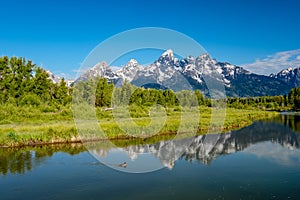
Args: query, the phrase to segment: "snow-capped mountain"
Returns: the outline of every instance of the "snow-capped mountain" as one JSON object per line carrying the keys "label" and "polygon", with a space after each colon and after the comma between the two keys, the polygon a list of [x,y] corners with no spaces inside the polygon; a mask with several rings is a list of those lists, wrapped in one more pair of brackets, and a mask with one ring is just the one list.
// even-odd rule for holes
{"label": "snow-capped mountain", "polygon": [[112,71],[112,70],[105,61],[103,61],[101,62],[96,64],[96,65],[89,69],[78,78],[75,82],[80,81],[85,81],[89,79],[90,78],[94,78],[98,77],[107,78],[110,80],[116,80],[120,78],[116,73]]}
{"label": "snow-capped mountain", "polygon": [[62,79],[58,76],[57,76],[49,70],[46,70],[46,73],[49,75],[49,79],[54,83],[59,83],[61,80]]}
{"label": "snow-capped mountain", "polygon": [[291,85],[292,87],[296,87],[300,86],[300,68],[292,68],[290,67],[281,71],[277,74],[271,74],[270,77],[273,77],[286,83]]}
{"label": "snow-capped mountain", "polygon": [[228,96],[250,96],[277,95],[286,94],[291,88],[290,81],[294,82],[293,87],[300,85],[300,70],[290,70],[288,78],[281,73],[283,75],[264,76],[251,73],[243,68],[226,62],[219,62],[215,59],[211,58],[208,53],[203,54],[196,57],[192,55],[180,60],[174,56],[173,50],[168,49],[155,61],[151,64],[147,66],[142,66],[136,60],[132,59],[122,68],[113,72],[106,62],[100,62],[80,76],[76,81],[82,80],[86,80],[91,77],[95,77],[99,76],[107,79],[113,82],[117,86],[121,86],[126,79],[136,86],[148,87],[161,89],[168,88],[172,89],[176,91],[186,89],[199,89],[205,94],[209,93],[206,82],[207,79],[213,80],[222,84],[223,85]]}
{"label": "snow-capped mountain", "polygon": [[127,80],[131,82],[134,78],[136,76],[137,72],[142,70],[143,68],[143,66],[139,65],[139,64],[135,59],[131,59],[124,67],[116,71],[116,76],[118,76],[123,80],[127,79]]}
{"label": "snow-capped mountain", "polygon": [[[46,74],[47,73],[49,77],[48,78],[52,81],[50,82],[57,83],[61,83],[59,82],[63,79],[61,78],[60,77],[56,75],[52,72],[50,70],[46,70]],[[74,81],[75,80],[67,79],[69,80],[65,80],[67,86],[70,87],[71,85]]]}

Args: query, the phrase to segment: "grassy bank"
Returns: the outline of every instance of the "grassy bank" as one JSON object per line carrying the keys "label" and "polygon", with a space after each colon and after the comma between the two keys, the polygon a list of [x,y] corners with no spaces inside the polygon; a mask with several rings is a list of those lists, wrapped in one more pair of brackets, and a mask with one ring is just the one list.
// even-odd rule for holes
{"label": "grassy bank", "polygon": [[[67,107],[56,110],[34,107],[24,107],[18,108],[6,106],[2,108],[0,115],[0,146],[5,147],[30,145],[50,143],[65,143],[80,142],[83,138],[86,140],[98,139],[141,138],[153,137],[156,135],[170,135],[178,133],[185,134],[194,129],[198,134],[203,134],[217,132],[223,132],[234,129],[238,129],[251,124],[253,121],[277,116],[278,112],[273,112],[258,110],[246,110],[229,108],[216,110],[206,107],[200,107],[200,118],[198,118],[196,108],[185,108],[173,107],[166,110],[154,112],[149,117],[150,108],[146,107],[136,107],[132,106],[130,109],[130,117],[122,116],[123,112],[102,111],[100,108],[96,109],[98,121],[97,126],[100,126],[104,133],[88,134],[84,137],[82,134],[78,135],[76,126],[73,120],[73,116],[71,108]],[[96,120],[84,120],[79,125],[81,130],[89,132]],[[195,124],[195,120],[190,119],[199,119],[199,123]]]}

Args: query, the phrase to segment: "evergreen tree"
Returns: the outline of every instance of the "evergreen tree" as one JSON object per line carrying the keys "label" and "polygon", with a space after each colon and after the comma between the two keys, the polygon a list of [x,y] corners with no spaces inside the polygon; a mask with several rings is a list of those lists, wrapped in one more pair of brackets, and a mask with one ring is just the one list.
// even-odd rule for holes
{"label": "evergreen tree", "polygon": [[51,98],[50,91],[51,89],[49,88],[54,87],[54,86],[50,79],[49,80],[49,76],[46,71],[38,67],[35,72],[35,76],[33,80],[33,89],[32,91],[36,94],[41,97],[41,99],[45,102],[49,101]]}
{"label": "evergreen tree", "polygon": [[9,58],[6,56],[0,58],[0,100],[1,102],[5,102],[9,97],[9,85],[10,83],[9,76],[11,76],[11,70],[8,63],[9,63]]}
{"label": "evergreen tree", "polygon": [[299,110],[300,108],[300,87],[299,87],[297,88],[296,88],[292,90],[294,92],[292,92],[294,103],[294,108],[295,110]]}
{"label": "evergreen tree", "polygon": [[120,98],[121,98],[120,100],[121,104],[125,105],[130,103],[130,101],[131,95],[133,91],[133,87],[127,79],[126,79],[123,84],[121,91],[121,95]]}
{"label": "evergreen tree", "polygon": [[70,93],[69,95],[69,90],[65,81],[63,77],[59,83],[60,84],[55,87],[55,91],[54,96],[56,101],[61,105],[65,105],[70,102],[70,97],[69,99]]}
{"label": "evergreen tree", "polygon": [[196,95],[198,102],[199,107],[200,105],[204,105],[205,102],[204,97],[199,90],[197,90],[196,89],[195,94]]}
{"label": "evergreen tree", "polygon": [[109,107],[111,106],[112,98],[113,88],[113,84],[108,84],[107,80],[106,78],[102,79],[101,78],[97,78],[96,82],[97,84],[96,89],[96,93],[95,106],[104,107]]}
{"label": "evergreen tree", "polygon": [[133,93],[130,98],[129,104],[135,104],[141,106],[139,105],[143,105],[144,101],[143,96],[144,98],[143,94],[144,90],[143,88],[137,88]]}
{"label": "evergreen tree", "polygon": [[173,106],[178,105],[177,99],[175,94],[172,90],[168,89],[164,91],[163,94],[165,98],[165,106]]}
{"label": "evergreen tree", "polygon": [[27,61],[23,58],[11,57],[11,58],[5,56],[0,58],[0,102],[3,103],[9,102],[18,105],[40,105],[41,103],[46,104],[52,104],[53,102],[64,105],[68,102],[70,102],[70,94],[69,89],[66,85],[64,78],[60,84],[55,84],[50,80],[47,72],[41,68],[34,65],[31,60]]}

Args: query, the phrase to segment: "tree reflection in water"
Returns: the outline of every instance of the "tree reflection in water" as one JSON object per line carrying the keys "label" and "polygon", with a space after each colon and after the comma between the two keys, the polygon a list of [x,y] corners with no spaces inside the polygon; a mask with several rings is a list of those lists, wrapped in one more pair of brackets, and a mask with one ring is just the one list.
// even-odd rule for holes
{"label": "tree reflection in water", "polygon": [[73,144],[61,144],[51,145],[35,146],[31,146],[19,148],[0,148],[0,174],[5,175],[9,173],[14,174],[23,174],[28,171],[32,170],[34,166],[38,165],[44,161],[47,157],[51,157],[54,154],[58,152],[64,152],[73,155],[78,154],[86,150],[83,145],[79,143]]}

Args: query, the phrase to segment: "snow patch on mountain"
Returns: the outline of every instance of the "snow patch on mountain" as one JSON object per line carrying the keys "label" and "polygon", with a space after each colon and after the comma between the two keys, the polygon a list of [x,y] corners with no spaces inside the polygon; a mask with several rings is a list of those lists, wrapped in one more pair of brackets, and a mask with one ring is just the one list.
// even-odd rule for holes
{"label": "snow patch on mountain", "polygon": [[276,74],[271,74],[270,77],[272,77],[282,81],[291,85],[292,87],[296,87],[300,86],[300,68],[294,68],[289,67],[289,68],[284,69],[278,73]]}
{"label": "snow patch on mountain", "polygon": [[131,82],[133,81],[137,82],[144,77],[148,80],[152,80],[159,84],[163,83],[175,77],[179,73],[188,79],[192,79],[193,80],[200,85],[204,83],[204,79],[203,76],[206,75],[212,76],[214,74],[218,74],[218,80],[224,82],[225,86],[230,87],[232,80],[240,73],[250,73],[247,71],[240,67],[235,66],[228,63],[221,63],[216,61],[216,59],[212,59],[208,53],[200,55],[196,58],[191,55],[181,60],[175,57],[173,51],[170,49],[168,49],[153,63],[147,66],[140,65],[136,60],[132,59],[122,68],[114,72],[110,68],[105,62],[100,62],[90,69],[79,78],[81,80],[85,80],[89,77],[95,77],[99,76],[102,77],[107,78],[112,81],[121,79],[123,81],[126,79]]}
{"label": "snow patch on mountain", "polygon": [[115,74],[117,76],[124,80],[126,79],[131,82],[136,75],[137,72],[142,69],[142,67],[135,59],[131,59],[124,67],[116,71]]}
{"label": "snow patch on mountain", "polygon": [[[270,94],[275,95],[286,93],[291,86],[290,82],[295,86],[300,86],[300,69],[286,69],[275,75],[266,76],[253,74],[241,67],[225,62],[219,62],[207,53],[194,57],[194,55],[190,55],[185,58],[181,59],[176,58],[172,50],[168,49],[156,60],[152,64],[145,66],[140,65],[136,60],[132,59],[123,67],[115,71],[112,71],[111,67],[104,62],[100,62],[84,73],[77,80],[86,80],[90,77],[101,77],[106,78],[110,81],[114,82],[117,87],[121,86],[126,79],[136,86],[149,87],[170,88],[176,91],[186,89],[200,89],[205,95],[209,92],[206,85],[206,78],[211,79],[223,84],[228,95],[237,96],[257,96]],[[247,87],[242,90],[241,87]]]}
{"label": "snow patch on mountain", "polygon": [[[56,75],[52,72],[50,70],[46,70],[46,74],[47,73],[49,77],[48,77],[50,81],[56,84],[59,84],[61,82],[62,78],[60,78],[60,77]],[[67,86],[70,87],[71,85],[74,81],[75,80],[70,79],[66,79],[68,80],[65,80]]]}

